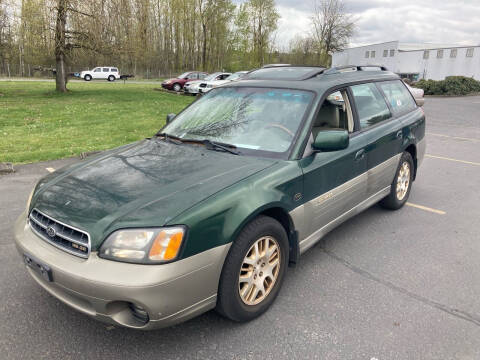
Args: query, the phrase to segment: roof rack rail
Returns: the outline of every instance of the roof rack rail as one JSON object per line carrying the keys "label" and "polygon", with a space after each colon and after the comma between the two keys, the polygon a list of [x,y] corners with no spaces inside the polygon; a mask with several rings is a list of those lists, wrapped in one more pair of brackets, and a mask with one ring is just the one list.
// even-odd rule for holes
{"label": "roof rack rail", "polygon": [[335,74],[337,74],[343,72],[342,70],[359,71],[365,71],[364,68],[372,68],[372,67],[381,69],[379,70],[382,71],[388,71],[388,70],[385,66],[381,65],[345,65],[343,66],[338,66],[327,69],[322,73],[326,75]]}
{"label": "roof rack rail", "polygon": [[262,66],[261,68],[265,68],[282,67],[288,67],[292,66],[291,64],[287,64],[281,63],[277,64],[273,63],[271,64],[267,64]]}
{"label": "roof rack rail", "polygon": [[[326,70],[324,67],[308,65],[300,65],[278,64],[270,64],[258,69],[251,70],[244,79],[260,79],[264,80],[266,79],[271,80],[275,79],[280,80],[297,80],[301,81],[316,77],[321,74]],[[277,72],[278,75],[274,75],[269,77],[261,76],[256,76],[257,74],[266,71]],[[282,76],[282,69],[286,69],[290,70],[290,75],[287,76]],[[295,73],[295,69],[300,70]],[[284,75],[288,72],[285,71]]]}

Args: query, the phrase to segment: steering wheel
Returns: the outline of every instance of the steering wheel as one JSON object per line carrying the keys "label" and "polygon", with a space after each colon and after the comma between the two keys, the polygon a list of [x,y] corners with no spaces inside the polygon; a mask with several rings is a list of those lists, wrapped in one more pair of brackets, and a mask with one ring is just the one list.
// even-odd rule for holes
{"label": "steering wheel", "polygon": [[266,127],[267,128],[271,127],[280,129],[286,133],[291,137],[293,138],[296,135],[293,132],[284,126],[280,124],[272,123],[268,123]]}

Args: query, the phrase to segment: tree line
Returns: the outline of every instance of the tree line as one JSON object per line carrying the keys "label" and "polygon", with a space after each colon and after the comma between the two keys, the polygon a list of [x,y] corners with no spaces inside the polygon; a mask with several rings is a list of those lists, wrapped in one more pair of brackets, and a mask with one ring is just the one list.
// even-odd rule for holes
{"label": "tree line", "polygon": [[118,66],[123,73],[155,78],[171,75],[186,70],[202,70],[206,71],[225,70],[232,71],[253,69],[266,63],[280,62],[328,65],[330,53],[345,46],[353,33],[353,21],[346,12],[342,0],[317,0],[312,10],[310,29],[308,33],[298,36],[283,50],[274,42],[280,16],[274,0],[246,0],[238,5],[231,0],[0,0],[0,73],[5,75],[11,73],[17,76],[31,76],[36,71],[56,69],[60,77],[71,72],[103,65]]}

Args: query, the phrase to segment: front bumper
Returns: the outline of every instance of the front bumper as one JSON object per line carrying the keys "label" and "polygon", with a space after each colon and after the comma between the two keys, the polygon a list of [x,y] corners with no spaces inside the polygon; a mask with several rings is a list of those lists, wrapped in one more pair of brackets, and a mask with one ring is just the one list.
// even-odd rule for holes
{"label": "front bumper", "polygon": [[[214,248],[188,258],[162,265],[138,265],[107,260],[99,258],[96,252],[92,252],[87,260],[69,254],[52,246],[34,234],[26,221],[26,215],[24,212],[15,223],[15,239],[17,248],[20,254],[29,254],[42,263],[49,266],[52,272],[53,281],[49,282],[37,272],[27,267],[29,273],[39,284],[51,294],[72,307],[103,322],[137,329],[151,329],[169,326],[185,321],[215,307],[219,279],[224,260],[228,252],[230,244]],[[149,320],[146,324],[135,317],[131,309],[132,303],[142,307],[148,314]]]}
{"label": "front bumper", "polygon": [[199,93],[199,89],[194,87],[184,87],[184,92],[190,94],[197,94]]}

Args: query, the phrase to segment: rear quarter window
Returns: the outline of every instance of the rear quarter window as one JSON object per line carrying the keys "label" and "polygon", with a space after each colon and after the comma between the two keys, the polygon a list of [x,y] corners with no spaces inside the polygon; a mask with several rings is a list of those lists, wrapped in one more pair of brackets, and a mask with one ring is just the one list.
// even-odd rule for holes
{"label": "rear quarter window", "polygon": [[374,83],[367,83],[365,84],[356,85],[351,87],[356,108],[358,113],[361,129],[365,129],[387,119],[391,118],[391,114],[384,97]]}
{"label": "rear quarter window", "polygon": [[402,114],[414,110],[416,106],[415,102],[410,92],[403,83],[399,80],[377,83],[382,90],[391,106],[392,110],[395,115]]}
{"label": "rear quarter window", "polygon": [[118,72],[118,69],[116,68],[111,68],[111,72]]}

